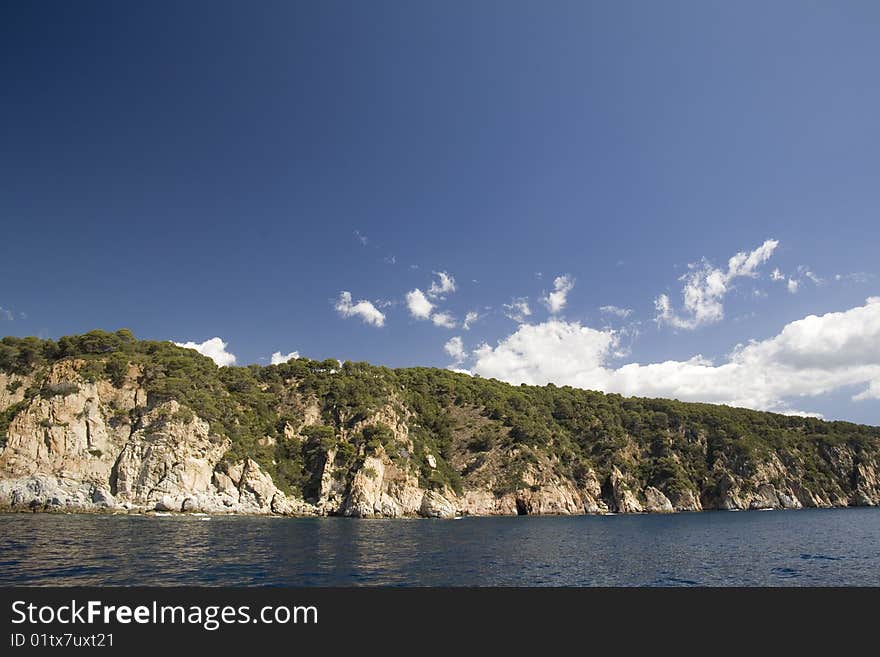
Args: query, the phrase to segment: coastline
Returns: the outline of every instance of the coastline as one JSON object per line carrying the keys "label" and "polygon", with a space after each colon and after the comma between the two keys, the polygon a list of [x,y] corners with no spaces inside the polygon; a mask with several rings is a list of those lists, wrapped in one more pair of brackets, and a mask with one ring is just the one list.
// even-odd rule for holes
{"label": "coastline", "polygon": [[34,508],[19,506],[0,506],[0,515],[72,515],[93,516],[97,515],[114,516],[217,518],[239,517],[252,518],[286,518],[295,519],[318,518],[343,518],[357,520],[458,520],[468,518],[533,517],[581,517],[634,516],[663,516],[726,512],[749,512],[827,510],[879,508],[875,505],[864,505],[846,504],[814,507],[787,507],[783,506],[746,508],[708,508],[670,511],[664,512],[640,511],[616,511],[569,513],[556,512],[523,514],[507,513],[463,513],[452,516],[429,516],[416,514],[398,515],[369,515],[359,516],[336,513],[284,513],[239,511],[233,512],[210,512],[168,511],[144,508],[81,507],[45,506]]}

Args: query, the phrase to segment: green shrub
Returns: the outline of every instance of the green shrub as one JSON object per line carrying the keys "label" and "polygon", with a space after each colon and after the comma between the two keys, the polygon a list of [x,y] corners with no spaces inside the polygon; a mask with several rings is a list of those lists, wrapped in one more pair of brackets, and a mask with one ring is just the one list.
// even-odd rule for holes
{"label": "green shrub", "polygon": [[[208,422],[213,436],[228,438],[232,444],[224,459],[227,464],[253,457],[273,478],[280,489],[315,500],[328,453],[336,450],[332,468],[344,479],[363,465],[364,458],[383,449],[398,466],[417,476],[422,487],[462,489],[462,474],[452,463],[474,462],[464,452],[487,454],[480,463],[501,463],[495,476],[497,494],[523,489],[526,468],[551,469],[547,474],[585,482],[591,470],[603,481],[616,465],[645,485],[654,485],[667,492],[684,489],[707,490],[713,470],[720,465],[747,477],[772,454],[786,462],[810,490],[852,489],[852,481],[842,481],[834,466],[836,450],[846,448],[856,458],[875,463],[880,457],[880,428],[662,399],[629,398],[563,386],[513,386],[500,382],[432,368],[389,369],[362,363],[298,359],[279,365],[218,368],[210,358],[164,341],[137,341],[129,330],[99,331],[53,340],[9,337],[0,340],[0,371],[32,376],[22,402],[0,412],[0,444],[6,444],[9,424],[38,394],[46,398],[80,391],[74,382],[46,386],[47,366],[62,359],[83,360],[78,373],[87,381],[107,378],[118,387],[125,382],[131,363],[142,373],[138,382],[147,392],[147,408],[175,399],[182,407],[174,419],[187,422],[194,413]],[[389,404],[407,419],[409,441],[396,441],[389,426],[371,423],[353,435],[352,429]],[[318,401],[320,421],[299,431],[304,440],[285,438],[284,427],[302,422],[301,399]],[[130,422],[137,427],[144,407],[130,411],[114,409],[110,423]],[[464,477],[483,476],[474,467]]]}
{"label": "green shrub", "polygon": [[48,399],[57,396],[66,396],[79,393],[80,387],[75,383],[67,381],[63,381],[58,383],[45,385],[41,391],[41,396]]}
{"label": "green shrub", "polygon": [[184,424],[189,424],[194,421],[195,417],[194,413],[188,408],[184,407],[181,407],[173,414],[172,419],[177,422]]}

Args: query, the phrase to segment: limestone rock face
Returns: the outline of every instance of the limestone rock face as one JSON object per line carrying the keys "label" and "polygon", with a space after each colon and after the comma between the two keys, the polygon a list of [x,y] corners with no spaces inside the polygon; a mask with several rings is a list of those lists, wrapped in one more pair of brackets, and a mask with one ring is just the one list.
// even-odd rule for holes
{"label": "limestone rock face", "polygon": [[436,491],[429,490],[424,492],[421,504],[419,510],[419,515],[429,518],[452,518],[457,515],[454,503]]}
{"label": "limestone rock face", "polygon": [[[720,509],[737,510],[880,505],[880,451],[872,446],[873,434],[856,442],[809,440],[803,448],[796,433],[790,447],[776,448],[771,442],[752,453],[732,431],[719,441],[706,430],[659,421],[649,443],[635,428],[626,429],[601,449],[572,450],[562,444],[517,439],[507,422],[476,401],[450,403],[442,409],[444,425],[442,437],[406,402],[407,393],[393,390],[369,407],[329,404],[290,380],[273,389],[277,425],[255,436],[254,458],[233,457],[232,442],[181,402],[148,395],[144,382],[152,371],[147,365],[130,365],[111,379],[95,378],[94,360],[63,359],[25,376],[0,372],[0,410],[6,435],[0,438],[0,509],[39,510],[281,514],[448,518],[460,515],[501,515],[668,512]],[[300,462],[306,471],[297,482],[308,501],[280,490],[272,476],[284,450],[301,461],[276,470],[296,479]],[[595,419],[595,427],[583,424],[582,446],[601,439],[601,420]],[[647,478],[645,465],[661,450],[665,462]],[[379,423],[389,429],[370,434],[364,430]],[[333,429],[328,432],[306,430],[325,423]]]}
{"label": "limestone rock face", "polygon": [[601,513],[606,513],[609,509],[607,502],[602,497],[602,488],[599,479],[594,470],[590,469],[583,478],[580,492],[583,505],[583,511],[588,514]]}
{"label": "limestone rock face", "polygon": [[385,446],[380,446],[368,454],[362,445],[358,455],[361,460],[355,470],[342,471],[351,465],[343,461],[339,449],[335,447],[327,451],[320,469],[320,481],[316,506],[321,514],[355,517],[398,517],[418,515],[424,494],[415,471],[407,465],[407,460],[394,461],[401,453],[410,454],[413,448],[406,416],[401,414],[399,409],[389,404],[379,409],[364,419],[341,431],[339,437],[340,444],[353,441],[365,427],[380,424],[387,426],[391,431],[392,440]]}
{"label": "limestone rock face", "polygon": [[6,448],[0,454],[0,471],[8,477],[19,477],[42,473],[52,473],[64,477],[66,473],[75,473],[82,479],[92,482],[106,482],[113,464],[112,455],[126,434],[108,425],[101,411],[101,400],[96,385],[78,379],[67,361],[62,361],[51,369],[44,385],[47,394],[35,397],[10,423]]}
{"label": "limestone rock face", "polygon": [[524,515],[565,515],[580,514],[584,512],[584,504],[576,488],[570,482],[551,481],[520,490],[515,493],[515,505],[519,514]]}
{"label": "limestone rock face", "polygon": [[496,496],[491,490],[466,490],[459,500],[459,511],[461,515],[487,516],[492,515],[517,515],[518,512],[515,495]]}
{"label": "limestone rock face", "polygon": [[419,487],[418,480],[413,474],[396,466],[381,447],[374,456],[366,457],[362,466],[352,477],[349,493],[341,508],[341,515],[356,517],[390,517],[413,516],[420,512],[424,491]]}
{"label": "limestone rock face", "polygon": [[648,486],[644,491],[645,500],[644,510],[650,513],[673,513],[675,510],[671,502],[661,491],[654,487]]}
{"label": "limestone rock face", "polygon": [[0,372],[0,412],[19,402],[23,401],[25,391],[32,382],[31,377],[14,374],[8,374],[4,372]]}
{"label": "limestone rock face", "polygon": [[681,490],[671,493],[669,498],[675,511],[678,512],[693,512],[703,510],[699,497],[691,490]]}
{"label": "limestone rock face", "polygon": [[753,495],[749,505],[749,509],[769,509],[780,508],[781,505],[774,486],[771,484],[761,484]]}
{"label": "limestone rock face", "polygon": [[229,441],[210,436],[207,423],[197,418],[188,423],[174,419],[181,408],[177,402],[169,401],[144,415],[144,427],[133,432],[119,454],[110,479],[111,489],[119,500],[149,504],[163,498],[183,501],[187,497],[207,494],[211,489],[214,467],[229,447]]}
{"label": "limestone rock face", "polygon": [[77,375],[77,361],[60,361],[50,368],[39,394],[28,402],[25,408],[13,417],[8,429],[7,445],[0,453],[0,478],[13,479],[52,474],[56,481],[73,481],[107,488],[116,456],[129,435],[127,412],[136,406],[139,391],[142,402],[147,396],[138,387],[135,381],[129,380],[120,388],[87,382]]}
{"label": "limestone rock face", "polygon": [[643,511],[642,506],[626,481],[620,470],[615,466],[612,470],[610,481],[613,510],[619,513],[639,513]]}
{"label": "limestone rock face", "polygon": [[[137,382],[141,372],[133,365],[121,385],[113,385],[108,381],[88,382],[78,375],[79,361],[65,360],[52,365],[40,392],[10,422],[6,447],[0,453],[0,506],[16,509],[127,510],[194,511],[303,514],[316,512],[302,501],[288,499],[256,462],[248,459],[230,467],[232,474],[216,470],[230,444],[228,439],[210,435],[208,423],[191,413],[182,413],[183,407],[173,400],[146,410],[147,395]],[[0,402],[9,405],[21,402],[20,385],[14,393],[8,391]],[[138,411],[137,425],[131,425],[131,411]],[[20,379],[4,374],[1,383]]]}
{"label": "limestone rock face", "polygon": [[859,506],[875,506],[880,504],[880,480],[878,476],[877,468],[873,464],[865,463],[859,463],[854,469],[856,488],[852,496],[852,504]]}

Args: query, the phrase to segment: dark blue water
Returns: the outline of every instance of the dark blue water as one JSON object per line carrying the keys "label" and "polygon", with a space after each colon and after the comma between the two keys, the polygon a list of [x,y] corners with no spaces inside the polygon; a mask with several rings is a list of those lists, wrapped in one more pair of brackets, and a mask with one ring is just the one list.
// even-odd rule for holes
{"label": "dark blue water", "polygon": [[669,515],[471,518],[451,521],[257,518],[251,517],[172,517],[24,514],[0,515],[0,585],[425,585],[704,586],[880,585],[880,508],[759,512],[715,512]]}

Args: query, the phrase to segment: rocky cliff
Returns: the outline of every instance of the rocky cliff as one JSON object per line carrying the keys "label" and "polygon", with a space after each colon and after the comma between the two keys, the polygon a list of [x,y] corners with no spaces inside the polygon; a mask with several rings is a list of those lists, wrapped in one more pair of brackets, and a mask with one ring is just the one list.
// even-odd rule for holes
{"label": "rocky cliff", "polygon": [[440,370],[390,370],[359,364],[299,360],[264,368],[219,368],[194,352],[165,343],[138,343],[127,332],[95,333],[54,342],[1,341],[0,366],[0,508],[16,510],[237,513],[369,517],[670,512],[873,505],[880,503],[880,429],[666,400],[627,400],[618,396],[570,389],[515,387]]}

